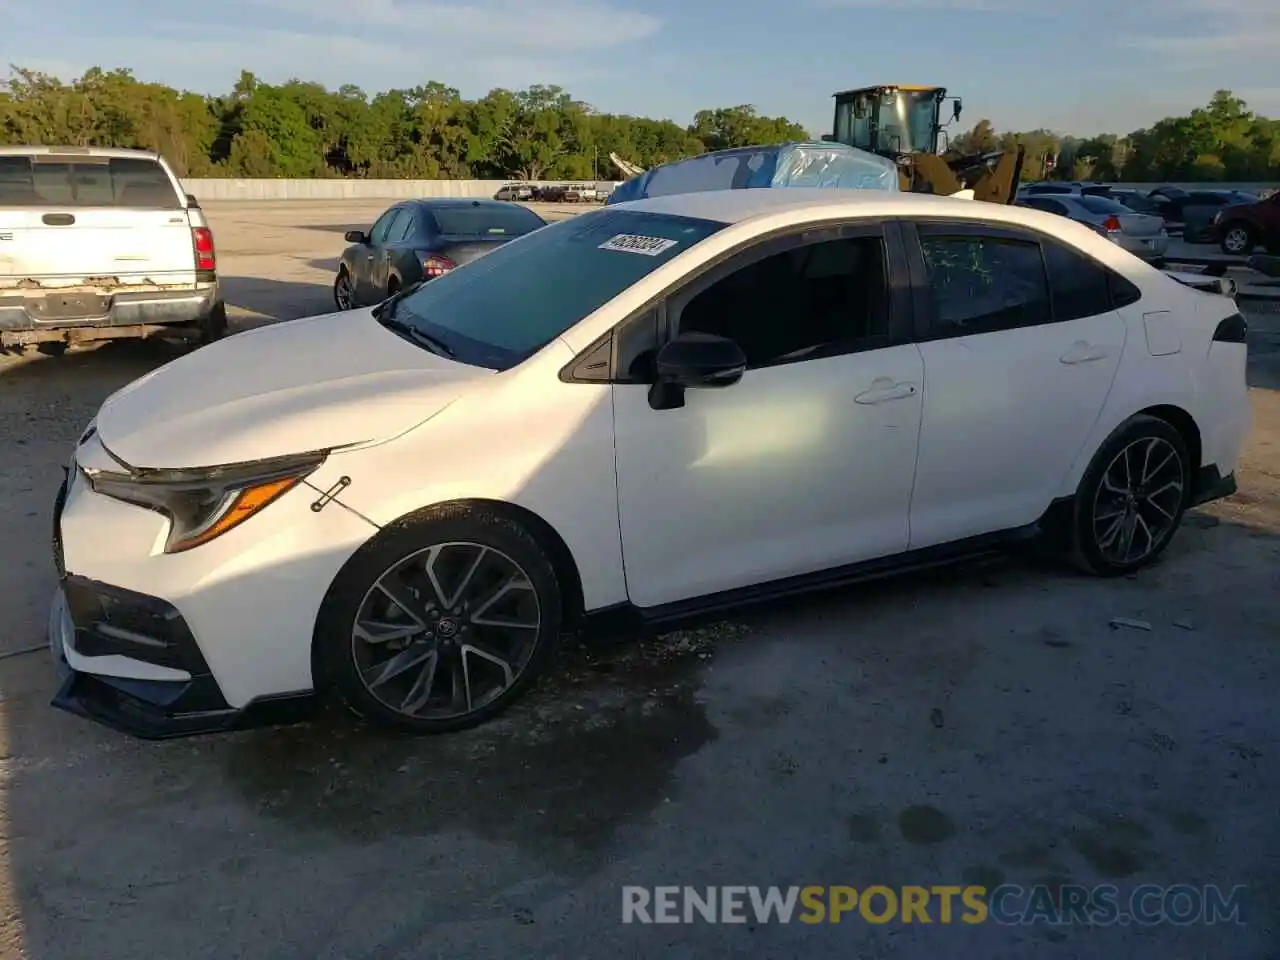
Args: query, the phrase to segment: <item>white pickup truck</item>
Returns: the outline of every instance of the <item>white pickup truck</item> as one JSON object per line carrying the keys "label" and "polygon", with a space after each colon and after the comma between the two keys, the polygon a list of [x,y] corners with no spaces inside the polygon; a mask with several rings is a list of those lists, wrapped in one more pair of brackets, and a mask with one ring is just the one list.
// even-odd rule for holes
{"label": "white pickup truck", "polygon": [[185,194],[177,177],[162,157],[151,151],[78,147],[0,146],[0,349],[35,345],[42,353],[59,354],[73,343],[95,340],[163,336],[206,343],[226,333],[226,309],[219,292],[213,236],[195,198]]}

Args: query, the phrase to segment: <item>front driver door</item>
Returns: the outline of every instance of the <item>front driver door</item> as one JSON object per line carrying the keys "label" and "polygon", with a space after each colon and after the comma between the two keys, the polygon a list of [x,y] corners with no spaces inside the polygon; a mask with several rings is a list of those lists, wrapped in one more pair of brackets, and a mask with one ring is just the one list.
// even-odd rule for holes
{"label": "front driver door", "polygon": [[355,258],[357,295],[361,304],[376,304],[385,298],[385,279],[380,285],[381,267],[385,254],[384,247],[392,230],[397,228],[397,222],[411,215],[402,207],[396,206],[386,211],[375,223],[369,232],[369,243],[355,252]]}
{"label": "front driver door", "polygon": [[[901,552],[909,543],[908,517],[924,383],[921,357],[908,332],[909,294],[895,233],[890,244],[879,224],[838,227],[767,241],[676,292],[661,307],[618,330],[624,370],[640,357],[634,382],[617,384],[613,391],[619,512],[628,593],[633,603],[645,609]],[[718,334],[739,342],[749,364],[741,381],[725,388],[687,389],[683,408],[651,409],[644,359],[663,338],[684,330]]]}

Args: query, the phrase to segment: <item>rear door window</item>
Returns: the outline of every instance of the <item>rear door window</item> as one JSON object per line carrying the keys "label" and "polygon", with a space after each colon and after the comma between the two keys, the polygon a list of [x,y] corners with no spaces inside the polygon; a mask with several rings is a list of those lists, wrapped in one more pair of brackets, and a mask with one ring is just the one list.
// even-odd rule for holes
{"label": "rear door window", "polygon": [[0,156],[0,206],[21,207],[73,206],[103,208],[176,209],[182,207],[182,200],[165,171],[158,162],[145,158],[60,157],[52,155]]}
{"label": "rear door window", "polygon": [[1000,237],[927,235],[920,236],[927,284],[932,296],[938,335],[954,337],[974,335],[1045,323],[1053,317],[1045,268],[1039,244]]}

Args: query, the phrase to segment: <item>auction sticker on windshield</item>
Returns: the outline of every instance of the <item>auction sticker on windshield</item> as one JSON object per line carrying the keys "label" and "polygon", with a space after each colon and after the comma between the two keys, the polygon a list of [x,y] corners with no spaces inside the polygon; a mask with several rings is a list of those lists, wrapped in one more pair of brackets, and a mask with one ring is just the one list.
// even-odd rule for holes
{"label": "auction sticker on windshield", "polygon": [[649,256],[657,256],[677,245],[677,241],[663,238],[635,235],[619,234],[599,245],[599,249],[634,253]]}

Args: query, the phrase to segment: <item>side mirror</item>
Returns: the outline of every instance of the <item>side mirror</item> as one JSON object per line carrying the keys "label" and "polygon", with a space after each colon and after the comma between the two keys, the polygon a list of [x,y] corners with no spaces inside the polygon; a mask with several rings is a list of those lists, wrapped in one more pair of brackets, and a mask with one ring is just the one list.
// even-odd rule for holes
{"label": "side mirror", "polygon": [[686,333],[678,336],[664,345],[658,352],[654,361],[656,379],[649,392],[650,406],[656,410],[677,408],[684,405],[684,391],[688,388],[723,388],[737,383],[743,376],[747,363],[745,355],[737,343],[725,338],[703,333]]}
{"label": "side mirror", "polygon": [[188,208],[200,209],[200,205],[197,197],[193,194],[187,193],[185,196],[186,203]]}
{"label": "side mirror", "polygon": [[365,232],[358,230],[352,230],[345,232],[344,238],[347,243],[366,245],[369,243],[369,237]]}
{"label": "side mirror", "polygon": [[962,111],[962,105],[961,101],[957,99],[954,103],[953,108],[953,114],[952,121],[954,122],[960,119]]}

